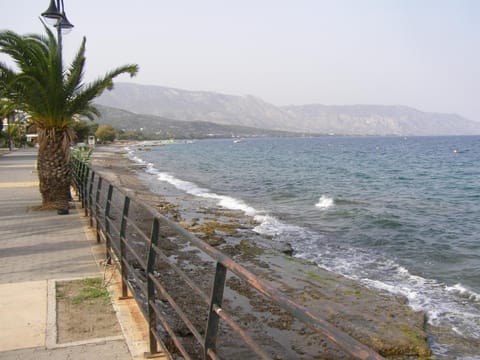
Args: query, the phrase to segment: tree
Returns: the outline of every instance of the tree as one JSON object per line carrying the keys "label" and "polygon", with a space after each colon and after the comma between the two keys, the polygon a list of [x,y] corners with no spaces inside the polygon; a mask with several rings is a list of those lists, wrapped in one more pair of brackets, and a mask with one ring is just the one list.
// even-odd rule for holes
{"label": "tree", "polygon": [[116,136],[116,132],[114,128],[110,125],[106,124],[99,126],[95,133],[95,135],[99,142],[102,143],[111,142],[115,140]]}
{"label": "tree", "polygon": [[0,62],[0,108],[13,109],[25,112],[37,126],[39,147],[38,154],[38,171],[43,208],[68,209],[69,190],[71,181],[71,172],[68,161],[69,146],[73,138],[71,127],[75,117],[84,116],[92,120],[99,115],[99,111],[92,105],[92,100],[104,92],[113,88],[113,79],[121,74],[127,73],[133,76],[138,72],[138,65],[127,65],[114,69],[92,83],[84,84],[82,81],[86,59],[85,54],[86,39],[84,37],[79,50],[67,70],[62,67],[61,49],[52,32],[45,26],[46,36],[37,34],[21,35],[8,30],[0,32],[0,51],[10,57],[19,69],[15,70]]}
{"label": "tree", "polygon": [[94,123],[90,125],[87,121],[83,120],[78,120],[73,123],[71,127],[75,134],[75,138],[76,142],[87,142],[89,134],[90,135],[95,135],[95,132],[99,125]]}
{"label": "tree", "polygon": [[[4,116],[1,112],[0,110],[0,141],[1,139],[0,144],[4,144],[3,143],[3,140],[1,140],[5,137],[3,130],[4,124],[3,125],[4,120]],[[3,145],[0,145],[1,146]]]}
{"label": "tree", "polygon": [[26,136],[24,132],[24,128],[22,124],[20,123],[15,122],[15,123],[9,125],[8,129],[7,130],[8,134],[8,138],[14,146],[18,148],[26,144]]}

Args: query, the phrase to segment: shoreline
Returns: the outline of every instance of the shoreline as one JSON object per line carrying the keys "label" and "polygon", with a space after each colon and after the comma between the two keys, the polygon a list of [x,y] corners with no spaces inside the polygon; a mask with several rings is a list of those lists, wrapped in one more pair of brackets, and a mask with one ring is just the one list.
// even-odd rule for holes
{"label": "shoreline", "polygon": [[[145,180],[146,175],[141,173],[142,167],[125,157],[125,144],[97,148],[93,153],[92,162],[96,170],[114,184],[134,191],[140,199],[154,206],[192,232],[269,282],[288,296],[368,346],[389,358],[409,358],[428,357],[430,353],[424,312],[414,312],[403,298],[368,288],[354,281],[327,271],[315,265],[290,256],[288,248],[276,248],[269,239],[253,232],[254,223],[243,213],[223,209],[219,207],[198,207],[198,201],[193,202],[179,191],[159,194],[152,192]],[[227,285],[228,289],[243,299],[242,306],[250,310],[256,303],[243,292],[242,286],[231,281]],[[279,330],[294,332],[288,321],[275,321],[268,327],[277,337]],[[310,346],[298,345],[298,353],[311,354],[317,350],[315,344]],[[295,334],[292,341],[301,345],[302,335]],[[335,354],[335,350],[327,347],[324,355]],[[254,312],[260,322],[262,314]],[[162,191],[171,191],[166,187],[162,187]]]}

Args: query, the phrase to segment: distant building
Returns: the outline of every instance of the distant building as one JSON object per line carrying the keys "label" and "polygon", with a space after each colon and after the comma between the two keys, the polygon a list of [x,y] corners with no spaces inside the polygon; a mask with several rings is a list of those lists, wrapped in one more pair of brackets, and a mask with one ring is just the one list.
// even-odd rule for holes
{"label": "distant building", "polygon": [[[36,144],[38,136],[36,132],[36,127],[31,125],[29,121],[29,116],[22,112],[15,111],[8,116],[1,119],[3,126],[2,130],[7,136],[11,142],[10,146],[14,146],[13,145],[14,138],[18,139],[20,136],[25,138],[27,143]],[[8,130],[11,127],[14,135]],[[21,141],[24,145],[25,140]],[[11,135],[13,138],[10,138]],[[17,146],[19,145],[17,142]]]}

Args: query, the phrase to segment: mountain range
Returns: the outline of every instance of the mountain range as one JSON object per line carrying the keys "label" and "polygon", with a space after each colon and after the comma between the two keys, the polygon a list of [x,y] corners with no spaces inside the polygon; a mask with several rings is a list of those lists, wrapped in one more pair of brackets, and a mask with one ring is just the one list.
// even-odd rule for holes
{"label": "mountain range", "polygon": [[[253,128],[315,135],[320,134],[353,135],[413,135],[417,136],[436,135],[469,135],[480,134],[480,122],[472,121],[459,115],[423,112],[407,106],[363,105],[332,106],[317,104],[290,106],[276,106],[254,96],[237,96],[205,91],[192,91],[160,86],[141,85],[130,83],[116,83],[114,89],[105,93],[97,99],[97,103],[111,108],[115,108],[130,112],[132,119],[136,117],[138,123],[141,118],[148,118],[151,130],[156,131],[155,124],[161,127],[161,123],[167,121],[200,122],[245,128],[249,129]],[[179,123],[174,126],[186,126]]]}
{"label": "mountain range", "polygon": [[173,138],[180,139],[211,138],[245,137],[266,136],[291,136],[295,134],[287,132],[234,125],[226,125],[203,121],[182,121],[169,119],[158,115],[138,114],[117,108],[96,104],[97,109],[101,112],[101,116],[98,120],[98,124],[109,124],[120,130],[143,134],[151,137],[155,134],[154,139],[169,139]]}

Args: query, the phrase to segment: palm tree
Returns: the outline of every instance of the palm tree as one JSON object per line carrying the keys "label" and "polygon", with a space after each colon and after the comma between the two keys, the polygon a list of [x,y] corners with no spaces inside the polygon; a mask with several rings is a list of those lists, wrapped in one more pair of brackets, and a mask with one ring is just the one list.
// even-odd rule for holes
{"label": "palm tree", "polygon": [[69,146],[75,135],[71,129],[75,117],[83,116],[93,120],[100,113],[92,104],[92,100],[104,92],[113,88],[113,79],[121,74],[126,73],[133,77],[138,71],[138,65],[127,65],[116,68],[94,82],[87,84],[82,83],[85,63],[85,38],[68,69],[62,68],[61,49],[52,32],[45,26],[46,36],[33,34],[23,36],[9,30],[0,32],[0,51],[10,57],[19,69],[15,70],[0,62],[0,108],[5,110],[14,109],[28,114],[38,130],[38,172],[43,208],[67,209],[70,194],[71,172],[68,161]]}

